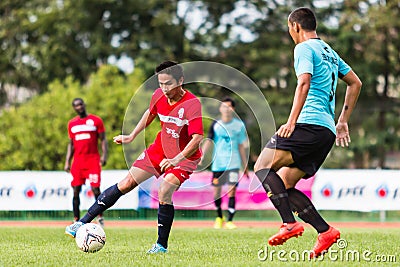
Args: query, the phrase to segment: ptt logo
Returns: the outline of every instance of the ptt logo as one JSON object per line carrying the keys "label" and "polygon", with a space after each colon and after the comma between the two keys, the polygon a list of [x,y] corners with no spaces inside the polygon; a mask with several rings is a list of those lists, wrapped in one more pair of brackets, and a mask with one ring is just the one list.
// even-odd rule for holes
{"label": "ptt logo", "polygon": [[325,185],[321,190],[321,195],[324,197],[328,198],[332,197],[333,193],[333,189],[331,185],[327,184],[329,185]]}
{"label": "ptt logo", "polygon": [[329,184],[324,186],[321,190],[321,195],[326,198],[334,197],[338,199],[344,198],[347,197],[361,197],[364,195],[365,187],[364,185],[359,185],[352,187],[342,187],[336,190],[334,190],[332,186]]}
{"label": "ptt logo", "polygon": [[384,185],[381,185],[377,188],[375,192],[376,192],[376,195],[380,198],[386,198],[389,194],[389,190],[387,186],[388,185],[382,184]]}
{"label": "ptt logo", "polygon": [[60,197],[66,197],[69,189],[68,187],[49,188],[45,188],[42,190],[38,190],[35,185],[31,185],[27,187],[26,187],[24,191],[24,194],[25,198],[29,199],[33,199],[39,197],[40,199],[44,199],[55,196]]}
{"label": "ptt logo", "polygon": [[389,186],[385,185],[387,184],[381,184],[375,191],[377,196],[381,199],[386,199],[384,198],[393,199],[399,199],[400,197],[400,187],[399,187],[392,189],[392,186],[389,190]]}
{"label": "ptt logo", "polygon": [[31,185],[26,188],[25,187],[24,194],[25,198],[31,199],[35,198],[37,194],[37,190],[35,186],[33,185]]}

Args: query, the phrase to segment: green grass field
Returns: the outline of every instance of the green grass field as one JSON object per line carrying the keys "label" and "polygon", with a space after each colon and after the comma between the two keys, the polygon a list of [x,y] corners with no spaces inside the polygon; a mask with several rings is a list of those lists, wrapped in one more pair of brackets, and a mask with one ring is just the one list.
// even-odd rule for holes
{"label": "green grass field", "polygon": [[156,228],[106,228],[107,240],[105,247],[97,253],[89,254],[80,251],[76,246],[74,241],[63,234],[64,228],[55,227],[45,228],[21,228],[1,227],[0,232],[0,266],[147,266],[314,266],[400,266],[400,256],[399,251],[400,229],[359,229],[349,228],[341,229],[343,239],[339,245],[348,245],[344,248],[339,248],[336,244],[331,248],[331,252],[322,260],[314,261],[302,260],[303,251],[311,249],[314,244],[316,237],[315,231],[308,227],[302,237],[290,240],[282,246],[276,247],[266,246],[267,237],[275,233],[276,229],[245,228],[232,230],[219,230],[199,228],[178,228],[172,229],[168,254],[158,255],[148,255],[144,252],[150,248],[156,239]]}

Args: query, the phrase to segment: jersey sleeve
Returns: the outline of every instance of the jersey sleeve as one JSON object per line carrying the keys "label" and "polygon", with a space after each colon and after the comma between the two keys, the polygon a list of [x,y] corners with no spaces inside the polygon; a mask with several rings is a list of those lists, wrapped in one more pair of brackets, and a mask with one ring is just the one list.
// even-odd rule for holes
{"label": "jersey sleeve", "polygon": [[68,129],[68,135],[70,139],[73,139],[73,134],[71,130],[71,122],[72,121],[68,122],[68,127],[67,125]]}
{"label": "jersey sleeve", "polygon": [[97,117],[97,133],[104,133],[105,131],[105,129],[103,121],[100,117]]}
{"label": "jersey sleeve", "polygon": [[149,107],[149,112],[154,115],[158,114],[157,113],[157,105],[156,105],[158,101],[159,101],[161,97],[160,93],[160,89],[156,89],[158,90],[154,91],[153,95],[152,95]]}
{"label": "jersey sleeve", "polygon": [[214,127],[217,122],[216,120],[213,120],[212,124],[210,126],[208,131],[207,138],[208,138],[212,140],[214,140],[215,135],[214,128]]}
{"label": "jersey sleeve", "polygon": [[339,78],[343,78],[346,75],[351,71],[351,67],[342,59],[339,56],[338,59],[339,57],[338,72],[338,76]]}
{"label": "jersey sleeve", "polygon": [[239,144],[243,144],[247,139],[246,129],[244,123],[242,122],[240,122],[240,130],[238,136],[238,142]]}
{"label": "jersey sleeve", "polygon": [[313,75],[313,53],[312,49],[308,45],[301,43],[297,45],[296,46],[294,50],[294,66],[296,74],[297,78],[298,77],[303,74],[308,73],[312,75]]}
{"label": "jersey sleeve", "polygon": [[200,101],[196,98],[189,100],[189,104],[190,108],[188,112],[187,118],[188,120],[188,135],[190,136],[194,134],[198,134],[203,135],[203,129],[202,114],[201,105]]}

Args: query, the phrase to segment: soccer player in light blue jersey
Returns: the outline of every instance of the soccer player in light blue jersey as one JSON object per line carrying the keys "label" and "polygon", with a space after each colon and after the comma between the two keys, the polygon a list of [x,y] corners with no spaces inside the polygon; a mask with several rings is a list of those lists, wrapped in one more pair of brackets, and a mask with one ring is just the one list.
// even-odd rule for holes
{"label": "soccer player in light blue jersey", "polygon": [[[213,175],[212,180],[212,184],[214,188],[214,201],[217,212],[217,217],[214,224],[214,228],[219,229],[223,227],[227,229],[234,229],[238,227],[232,222],[235,212],[235,205],[236,201],[235,197],[239,179],[239,170],[243,165],[244,175],[248,175],[247,166],[247,160],[246,151],[247,137],[245,125],[242,121],[234,117],[235,102],[231,97],[226,97],[222,99],[219,111],[221,116],[219,120],[214,121],[210,127],[208,137],[202,145],[203,155],[209,150],[214,142],[213,159],[211,167]],[[222,201],[221,196],[221,187],[228,183],[228,188],[227,192],[228,198],[228,216],[227,221],[224,226],[225,218],[222,213],[221,205]]]}
{"label": "soccer player in light blue jersey", "polygon": [[[331,226],[321,217],[308,197],[294,187],[300,179],[312,177],[321,166],[336,140],[336,144],[344,147],[349,145],[350,139],[348,121],[357,101],[361,88],[361,81],[350,67],[329,45],[319,38],[316,31],[317,23],[313,11],[307,8],[298,8],[291,13],[288,18],[288,24],[289,32],[295,44],[294,55],[294,66],[298,80],[292,107],[287,122],[281,126],[262,151],[255,165],[255,172],[274,206],[278,211],[282,219],[283,223],[278,233],[269,238],[269,244],[273,246],[282,244],[290,238],[302,235],[304,228],[301,223],[296,222],[292,212],[296,213],[305,222],[313,226],[318,233],[318,238],[310,256],[314,258],[319,256],[329,249],[340,237],[340,232]],[[347,85],[343,108],[335,127],[335,94],[338,79],[342,79]]]}

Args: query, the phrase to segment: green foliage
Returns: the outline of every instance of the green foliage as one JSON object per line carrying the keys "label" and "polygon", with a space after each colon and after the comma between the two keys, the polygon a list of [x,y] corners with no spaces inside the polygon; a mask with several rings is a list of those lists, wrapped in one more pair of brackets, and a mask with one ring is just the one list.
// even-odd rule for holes
{"label": "green foliage", "polygon": [[[134,60],[135,68],[141,68],[145,77],[152,76],[155,64],[168,59],[182,62],[205,60],[223,63],[240,70],[254,81],[266,97],[275,117],[276,126],[285,123],[290,110],[296,85],[296,79],[293,69],[293,42],[287,32],[287,17],[290,11],[299,6],[312,7],[317,15],[319,36],[330,44],[352,67],[364,83],[357,107],[350,120],[352,143],[350,149],[335,149],[325,165],[346,168],[351,163],[357,167],[386,167],[386,152],[399,152],[400,127],[398,120],[400,109],[399,93],[400,75],[399,53],[400,45],[400,26],[398,1],[362,1],[358,0],[321,2],[313,0],[301,1],[182,1],[142,0],[83,0],[79,1],[3,0],[0,4],[0,48],[2,52],[0,59],[0,106],[7,102],[6,84],[25,87],[41,93],[47,91],[49,83],[58,78],[60,84],[90,81],[98,68],[112,57],[118,59],[125,56]],[[19,119],[2,118],[1,125],[7,126],[6,132],[15,138],[11,143],[3,131],[0,135],[1,148],[0,155],[22,153],[21,145],[34,149],[9,161],[19,168],[33,168],[39,161],[34,159],[39,141],[16,138],[21,129],[16,129],[14,125],[36,124],[34,120],[23,121],[28,116],[20,112],[33,113],[33,108],[13,109],[9,111],[19,115]],[[99,102],[89,99],[101,99],[101,94],[91,93],[88,99],[92,111],[103,110],[107,120],[113,113],[124,114],[122,110],[114,107],[121,100],[113,99],[104,103],[110,103],[99,109]],[[145,107],[145,101],[138,101],[135,105],[140,112],[126,115],[130,122],[129,131],[139,118],[139,114]],[[220,98],[221,94],[206,88],[193,90],[199,96]],[[337,114],[340,111],[345,89],[340,83],[337,92]],[[158,128],[155,122],[148,130],[144,142],[149,144]],[[134,157],[141,146],[133,144],[123,149]],[[41,160],[47,161],[47,156],[59,160],[59,153],[51,151]],[[112,120],[109,136],[120,127],[119,123]],[[38,114],[36,119],[43,125],[43,116],[52,118],[50,114]],[[121,161],[110,154],[110,166]],[[259,147],[259,140],[250,135],[251,143]],[[113,84],[112,78],[126,79],[115,73],[107,82]],[[241,37],[246,33],[251,36],[249,40]],[[34,163],[22,164],[23,158]],[[37,132],[46,137],[54,134]],[[98,83],[97,91],[102,89],[102,83]],[[59,105],[49,110],[58,110]],[[247,7],[246,12],[239,12]]]}
{"label": "green foliage", "polygon": [[63,168],[68,141],[67,124],[70,119],[76,115],[71,106],[72,98],[81,97],[86,101],[88,112],[98,115],[104,120],[109,147],[109,158],[107,168],[116,169],[126,168],[124,161],[121,147],[112,143],[112,137],[121,133],[122,126],[125,110],[131,97],[143,81],[143,77],[139,69],[129,76],[125,77],[119,73],[117,68],[104,65],[97,73],[93,74],[86,85],[82,85],[70,77],[63,81],[56,81],[49,85],[48,92],[35,97],[30,101],[20,107],[5,111],[0,116],[0,126],[2,130],[0,137],[0,158],[1,162],[0,169],[5,170],[58,170]]}

